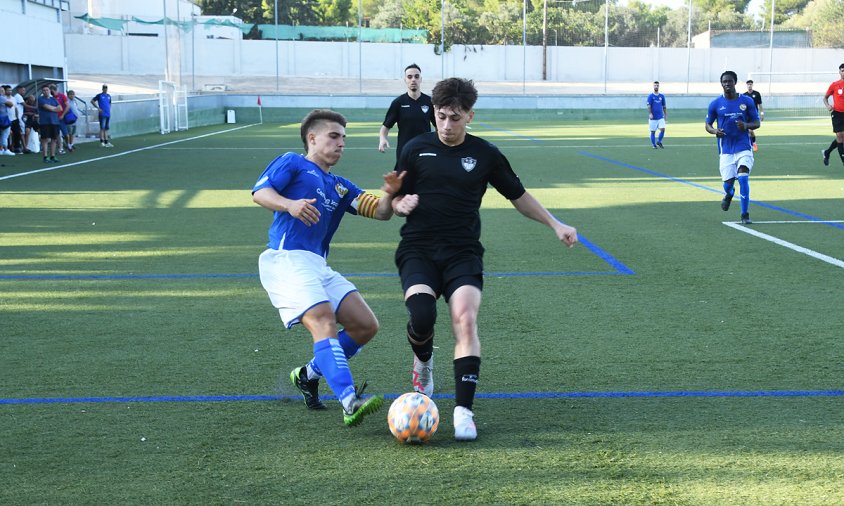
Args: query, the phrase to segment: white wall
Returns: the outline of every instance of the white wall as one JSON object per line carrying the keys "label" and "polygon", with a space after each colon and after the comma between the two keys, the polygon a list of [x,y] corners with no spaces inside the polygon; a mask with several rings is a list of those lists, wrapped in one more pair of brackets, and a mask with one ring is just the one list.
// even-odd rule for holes
{"label": "white wall", "polygon": [[[452,75],[466,76],[478,81],[542,81],[542,48],[514,46],[456,46],[441,59],[428,44],[409,44],[282,41],[224,40],[182,36],[180,52],[170,47],[170,52],[181,56],[182,77],[191,75],[195,64],[195,76],[270,77],[276,76],[276,50],[279,74],[284,77],[321,77],[379,79],[399,79],[404,68],[410,61],[420,65],[429,81]],[[611,48],[607,49],[606,69],[608,82],[649,82],[653,80],[673,82],[716,82],[722,70],[732,69],[742,78],[752,72],[768,71],[785,72],[828,72],[830,81],[835,79],[838,65],[844,60],[841,49],[773,49],[774,66],[770,64],[771,53],[768,49],[720,48],[693,49],[675,48]],[[165,49],[163,39],[155,37],[129,37],[71,33],[66,35],[69,72],[83,74],[163,74]],[[547,47],[547,77],[550,82],[604,82],[604,47],[555,47]]]}
{"label": "white wall", "polygon": [[0,53],[0,61],[6,63],[60,68],[64,66],[64,43],[62,27],[58,17],[58,11],[54,8],[19,0],[0,0],[0,20],[3,27],[3,47]]}

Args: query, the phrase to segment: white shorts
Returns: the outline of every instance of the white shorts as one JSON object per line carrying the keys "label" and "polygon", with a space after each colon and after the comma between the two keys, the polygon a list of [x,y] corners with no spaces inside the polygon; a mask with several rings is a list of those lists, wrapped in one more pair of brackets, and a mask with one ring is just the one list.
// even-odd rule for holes
{"label": "white shorts", "polygon": [[746,166],[748,169],[748,173],[752,170],[754,162],[753,153],[748,150],[733,154],[721,154],[719,158],[719,168],[722,179],[723,182],[737,177],[739,166]]}
{"label": "white shorts", "polygon": [[665,129],[666,125],[665,118],[660,118],[662,119],[654,120],[650,120],[649,118],[649,127],[650,131],[655,131],[658,129]]}
{"label": "white shorts", "polygon": [[281,320],[288,329],[299,323],[302,315],[316,305],[326,302],[330,303],[332,310],[336,313],[341,303],[348,294],[357,290],[354,285],[328,266],[324,258],[311,252],[300,250],[291,251],[267,249],[259,257],[259,274],[262,285],[267,292],[272,303],[278,310]]}

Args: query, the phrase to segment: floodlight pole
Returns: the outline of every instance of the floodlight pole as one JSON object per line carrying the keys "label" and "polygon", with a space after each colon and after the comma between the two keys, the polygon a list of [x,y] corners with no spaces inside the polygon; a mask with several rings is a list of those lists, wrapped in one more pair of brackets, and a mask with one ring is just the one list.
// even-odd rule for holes
{"label": "floodlight pole", "polygon": [[170,77],[169,60],[169,52],[167,32],[166,0],[162,0],[163,8],[163,17],[162,21],[165,50],[165,81],[171,81]]}
{"label": "floodlight pole", "polygon": [[691,33],[692,11],[692,0],[689,0],[688,26],[687,29],[687,78],[686,93],[689,94],[690,77],[691,41]]}
{"label": "floodlight pole", "polygon": [[769,79],[768,94],[771,95],[772,77],[773,53],[774,24],[775,6],[775,0],[771,0],[771,17],[770,32],[769,55]]}
{"label": "floodlight pole", "polygon": [[274,19],[275,25],[274,29],[275,37],[275,53],[276,75],[276,87],[277,93],[279,90],[279,56],[278,33],[279,29],[278,22],[278,0],[274,0]]}
{"label": "floodlight pole", "polygon": [[444,34],[445,18],[445,14],[444,10],[445,0],[441,0],[441,57],[441,73],[442,79],[445,79],[445,38]]}
{"label": "floodlight pole", "polygon": [[605,21],[604,32],[605,36],[604,53],[604,94],[608,93],[607,92],[608,68],[608,24],[609,4],[609,0],[606,0],[605,5]]}
{"label": "floodlight pole", "polygon": [[523,0],[523,94],[526,94],[526,57],[527,59],[526,49],[527,45],[526,40],[526,10],[527,0]]}

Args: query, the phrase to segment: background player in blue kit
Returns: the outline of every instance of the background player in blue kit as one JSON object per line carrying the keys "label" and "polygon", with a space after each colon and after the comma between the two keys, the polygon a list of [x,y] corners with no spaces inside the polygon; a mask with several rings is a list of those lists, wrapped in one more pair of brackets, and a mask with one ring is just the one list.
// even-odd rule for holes
{"label": "background player in blue kit", "polygon": [[[401,186],[402,177],[394,172],[384,175],[383,198],[367,193],[345,178],[333,174],[330,170],[340,159],[344,151],[346,119],[340,114],[329,110],[314,110],[303,119],[300,131],[306,155],[288,152],[272,161],[252,188],[253,201],[274,212],[267,248],[259,257],[259,270],[261,282],[287,329],[301,322],[312,335],[314,355],[309,363],[292,371],[291,380],[301,393],[309,409],[325,409],[318,395],[319,378],[324,377],[344,409],[344,423],[349,426],[360,424],[364,416],[378,410],[384,402],[381,396],[361,397],[363,389],[355,388],[348,360],[373,338],[379,327],[377,319],[354,285],[329,267],[326,262],[332,237],[345,213],[386,221],[393,215],[392,198]],[[402,202],[405,210],[412,209],[413,200]],[[338,323],[344,328],[337,332]]]}
{"label": "background player in blue kit", "polygon": [[421,71],[419,66],[414,63],[404,69],[404,80],[408,91],[392,101],[379,132],[379,151],[384,152],[389,146],[388,135],[390,129],[398,123],[398,132],[396,148],[396,159],[398,160],[404,145],[411,139],[417,135],[431,131],[431,126],[435,126],[434,113],[431,97],[421,92]]}
{"label": "background player in blue kit", "polygon": [[109,139],[112,98],[108,91],[108,86],[103,83],[101,93],[94,96],[90,102],[98,111],[100,132],[99,133],[100,141],[102,146],[109,148],[113,147]]}
{"label": "background player in blue kit", "polygon": [[[649,94],[646,101],[649,114],[649,118],[650,140],[654,149],[660,148],[664,148],[662,141],[664,137],[666,124],[667,107],[664,94],[659,93],[660,82],[654,80],[653,87],[653,93]],[[658,128],[660,132],[657,139],[655,132]]]}
{"label": "background player in blue kit", "polygon": [[[721,203],[722,210],[727,212],[735,192],[734,184],[737,178],[739,183],[741,211],[741,224],[751,224],[748,210],[750,197],[749,175],[753,167],[754,160],[749,131],[760,127],[760,119],[754,101],[750,96],[736,93],[737,74],[732,71],[724,71],[719,80],[724,91],[723,96],[717,98],[710,103],[705,122],[706,132],[717,136],[719,155],[719,166],[725,195]],[[717,121],[717,129],[712,125]]]}

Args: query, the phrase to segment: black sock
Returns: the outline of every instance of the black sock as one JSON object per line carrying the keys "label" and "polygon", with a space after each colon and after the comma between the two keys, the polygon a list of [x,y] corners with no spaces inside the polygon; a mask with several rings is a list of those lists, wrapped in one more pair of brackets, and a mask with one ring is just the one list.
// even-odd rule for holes
{"label": "black sock", "polygon": [[837,150],[842,160],[842,163],[844,163],[844,143],[837,143]]}
{"label": "black sock", "polygon": [[455,389],[456,405],[464,407],[471,410],[479,377],[479,372],[481,360],[480,357],[472,356],[459,358],[454,360]]}
{"label": "black sock", "polygon": [[833,140],[828,149],[824,150],[825,157],[829,157],[833,150],[837,149],[838,144],[837,140]]}

